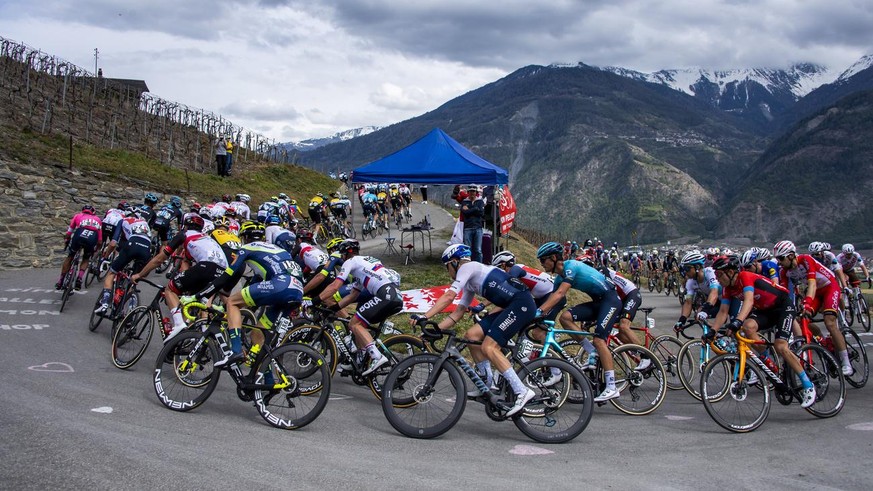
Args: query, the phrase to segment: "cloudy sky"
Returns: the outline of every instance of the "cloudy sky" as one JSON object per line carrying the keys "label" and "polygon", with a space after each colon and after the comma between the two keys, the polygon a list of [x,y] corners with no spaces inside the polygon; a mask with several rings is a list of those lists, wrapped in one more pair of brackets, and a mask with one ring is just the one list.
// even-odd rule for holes
{"label": "cloudy sky", "polygon": [[866,0],[567,0],[531,1],[393,0],[0,0],[0,36],[24,43],[93,70],[93,48],[100,49],[99,65],[107,77],[144,79],[156,96],[219,113],[236,123],[281,141],[327,136],[341,130],[370,125],[386,126],[427,112],[453,98],[530,64],[575,63],[622,66],[642,71],[700,66],[705,68],[782,67],[806,60],[842,70],[873,49],[873,2]]}

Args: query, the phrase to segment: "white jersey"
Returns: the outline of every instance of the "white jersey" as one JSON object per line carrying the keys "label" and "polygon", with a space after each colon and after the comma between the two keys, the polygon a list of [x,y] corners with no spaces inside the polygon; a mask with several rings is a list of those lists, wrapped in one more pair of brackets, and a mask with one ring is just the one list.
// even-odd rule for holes
{"label": "white jersey", "polygon": [[216,264],[222,269],[226,269],[228,265],[226,256],[218,242],[208,235],[202,232],[189,230],[184,232],[185,238],[183,243],[186,256],[190,259],[198,263],[203,262],[208,262]]}
{"label": "white jersey", "polygon": [[124,212],[119,209],[108,209],[106,214],[102,221],[104,223],[112,226],[116,226],[124,217]]}
{"label": "white jersey", "polygon": [[515,264],[508,272],[510,277],[518,278],[529,290],[535,299],[539,299],[550,295],[554,290],[554,279],[548,273],[520,264]]}
{"label": "white jersey", "polygon": [[308,243],[302,242],[300,245],[299,262],[302,262],[304,266],[304,272],[307,273],[314,271],[319,267],[328,263],[330,259],[327,253]]}
{"label": "white jersey", "polygon": [[836,258],[837,263],[840,265],[843,270],[851,272],[855,267],[863,262],[863,260],[860,254],[855,252],[851,254],[840,253]]}
{"label": "white jersey", "polygon": [[347,281],[350,277],[353,278],[353,288],[359,291],[367,291],[375,295],[382,286],[390,284],[398,286],[400,282],[399,274],[383,265],[378,258],[367,256],[355,256],[345,261],[337,277],[338,280]]}
{"label": "white jersey", "polygon": [[499,268],[473,261],[461,263],[457,271],[455,281],[450,285],[449,289],[462,295],[459,303],[468,308],[473,299],[474,295],[482,294],[482,285],[488,275]]}
{"label": "white jersey", "polygon": [[147,222],[140,218],[134,216],[126,218],[121,221],[122,229],[122,233],[125,239],[129,241],[132,237],[137,236],[143,237],[150,241],[151,237],[151,231]]}
{"label": "white jersey", "polygon": [[719,283],[715,275],[715,271],[710,267],[704,267],[704,280],[702,284],[695,279],[688,279],[686,282],[686,290],[689,296],[688,298],[693,298],[695,294],[699,291],[704,295],[708,295],[712,288],[719,289]]}
{"label": "white jersey", "polygon": [[842,264],[832,252],[828,251],[822,251],[822,258],[820,259],[816,258],[819,262],[833,272],[835,272],[838,270],[843,270]]}
{"label": "white jersey", "polygon": [[285,233],[291,234],[291,239],[292,241],[296,239],[296,235],[292,232],[285,228],[278,225],[270,225],[265,228],[265,242],[275,244],[275,239]]}
{"label": "white jersey", "polygon": [[250,220],[250,209],[248,205],[240,201],[233,201],[228,205],[235,210],[236,214],[246,220]]}
{"label": "white jersey", "polygon": [[619,296],[623,299],[630,293],[638,289],[638,287],[632,281],[625,278],[612,269],[608,269],[609,277],[615,286]]}
{"label": "white jersey", "polygon": [[212,232],[215,228],[213,221],[208,219],[204,218],[204,224],[202,230],[203,234],[208,234]]}

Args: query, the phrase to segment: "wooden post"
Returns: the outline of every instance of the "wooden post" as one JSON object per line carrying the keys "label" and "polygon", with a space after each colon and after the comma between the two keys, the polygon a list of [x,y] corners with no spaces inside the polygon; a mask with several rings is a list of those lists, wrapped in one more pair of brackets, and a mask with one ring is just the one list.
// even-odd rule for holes
{"label": "wooden post", "polygon": [[72,170],[73,160],[73,139],[72,135],[69,135],[69,169]]}
{"label": "wooden post", "polygon": [[189,170],[185,169],[185,173],[187,188],[187,189],[189,196],[191,192],[190,181],[188,171]]}

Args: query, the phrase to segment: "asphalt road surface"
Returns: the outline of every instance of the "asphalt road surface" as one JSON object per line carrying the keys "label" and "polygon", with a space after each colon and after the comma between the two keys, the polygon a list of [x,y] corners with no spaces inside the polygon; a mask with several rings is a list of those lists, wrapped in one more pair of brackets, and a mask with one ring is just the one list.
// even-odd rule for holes
{"label": "asphalt road surface", "polygon": [[[186,414],[163,408],[155,395],[150,374],[160,344],[154,340],[143,360],[128,372],[113,368],[109,358],[108,326],[101,326],[95,334],[87,331],[87,319],[97,293],[96,287],[72,297],[65,313],[58,315],[59,294],[52,289],[57,272],[46,270],[0,271],[0,489],[149,489],[222,489],[226,488],[283,489],[339,488],[362,489],[541,488],[686,489],[713,488],[871,489],[869,463],[873,450],[873,388],[849,389],[845,409],[835,418],[819,420],[794,405],[784,407],[774,402],[768,421],[752,434],[731,434],[716,426],[699,403],[682,391],[670,391],[664,404],[650,416],[628,417],[609,405],[598,407],[587,430],[571,443],[545,446],[529,440],[509,422],[497,423],[488,419],[479,404],[469,402],[461,421],[443,437],[428,441],[408,439],[392,430],[370,390],[335,377],[330,402],[317,421],[298,431],[282,431],[266,425],[251,404],[238,400],[226,375],[205,405]],[[679,314],[676,298],[644,293],[644,304],[657,307],[654,315],[659,331],[666,332]]]}

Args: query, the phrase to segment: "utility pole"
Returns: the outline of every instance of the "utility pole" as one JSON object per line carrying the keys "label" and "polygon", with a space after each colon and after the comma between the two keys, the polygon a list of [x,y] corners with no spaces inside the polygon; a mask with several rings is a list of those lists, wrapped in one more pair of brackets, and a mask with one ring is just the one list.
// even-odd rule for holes
{"label": "utility pole", "polygon": [[98,84],[98,56],[99,52],[97,48],[95,48],[94,51],[95,64],[94,79],[94,97],[96,97],[97,88]]}

